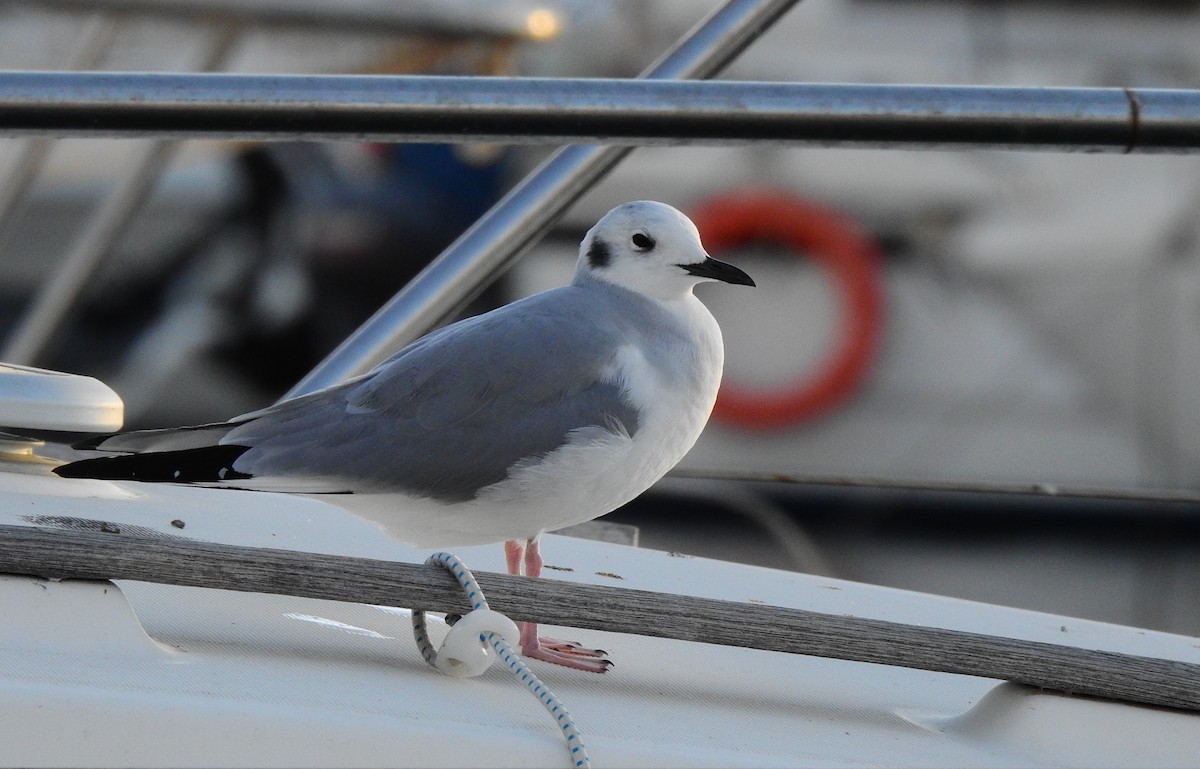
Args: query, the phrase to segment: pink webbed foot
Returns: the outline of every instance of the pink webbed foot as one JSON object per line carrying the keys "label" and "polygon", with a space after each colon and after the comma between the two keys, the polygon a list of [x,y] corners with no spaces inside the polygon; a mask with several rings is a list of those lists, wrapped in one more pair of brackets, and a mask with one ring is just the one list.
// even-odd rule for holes
{"label": "pink webbed foot", "polygon": [[537,635],[537,625],[533,623],[519,623],[521,630],[521,651],[526,657],[552,663],[579,670],[596,673],[606,673],[613,664],[605,651],[586,648],[577,643],[550,638],[542,638]]}

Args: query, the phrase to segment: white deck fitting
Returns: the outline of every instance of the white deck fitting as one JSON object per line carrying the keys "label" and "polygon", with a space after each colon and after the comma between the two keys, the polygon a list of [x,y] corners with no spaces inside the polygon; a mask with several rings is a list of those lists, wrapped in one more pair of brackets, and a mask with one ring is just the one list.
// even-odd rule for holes
{"label": "white deck fitting", "polygon": [[117,431],[122,427],[124,416],[124,405],[120,397],[109,387],[95,378],[0,362],[0,426],[79,432],[106,432]]}
{"label": "white deck fitting", "polygon": [[[2,765],[315,766],[566,766],[566,754],[557,730],[534,699],[498,668],[474,680],[451,679],[426,666],[415,648],[404,611],[371,606],[136,583],[52,583],[20,576],[0,578],[0,744]],[[1186,713],[1048,694],[990,680],[865,664],[589,631],[561,630],[557,633],[608,649],[617,666],[605,677],[538,664],[537,671],[575,715],[596,766],[743,766],[866,765],[937,766],[1189,766],[1200,762],[1200,717]],[[544,545],[552,578],[767,603],[1200,662],[1200,640],[797,574],[553,536]],[[421,562],[428,553],[398,545],[346,513],[318,502],[270,494],[60,479],[36,473],[0,472],[0,523],[26,523],[78,518],[215,541]],[[503,570],[502,548],[492,545],[456,551],[476,571]]]}

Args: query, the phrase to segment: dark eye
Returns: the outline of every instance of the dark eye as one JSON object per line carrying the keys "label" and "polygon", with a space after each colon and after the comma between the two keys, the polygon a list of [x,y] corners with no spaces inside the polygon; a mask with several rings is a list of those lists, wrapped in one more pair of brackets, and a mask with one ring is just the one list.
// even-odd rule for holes
{"label": "dark eye", "polygon": [[646,251],[652,249],[655,244],[654,240],[644,233],[639,232],[633,234],[631,240],[633,245],[639,250]]}

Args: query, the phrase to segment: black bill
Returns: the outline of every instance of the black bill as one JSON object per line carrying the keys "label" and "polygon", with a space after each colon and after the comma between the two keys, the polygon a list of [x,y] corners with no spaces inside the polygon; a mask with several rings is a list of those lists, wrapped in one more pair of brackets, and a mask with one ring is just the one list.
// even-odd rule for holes
{"label": "black bill", "polygon": [[706,256],[704,261],[692,264],[682,264],[678,265],[690,275],[707,278],[732,284],[756,286],[752,278],[742,270],[730,264]]}

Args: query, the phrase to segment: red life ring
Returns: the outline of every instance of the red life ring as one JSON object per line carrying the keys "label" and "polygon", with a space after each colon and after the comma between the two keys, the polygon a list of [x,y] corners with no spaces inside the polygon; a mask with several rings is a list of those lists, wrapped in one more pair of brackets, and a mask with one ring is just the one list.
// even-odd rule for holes
{"label": "red life ring", "polygon": [[694,208],[691,215],[709,252],[714,254],[756,241],[779,244],[816,261],[826,269],[840,298],[839,341],[814,375],[782,387],[754,388],[725,382],[720,389],[713,415],[717,421],[744,428],[764,429],[788,427],[823,414],[843,403],[860,388],[875,358],[881,336],[883,320],[883,294],[880,270],[881,252],[874,240],[842,213],[783,192],[766,190],[737,191],[707,199]]}

